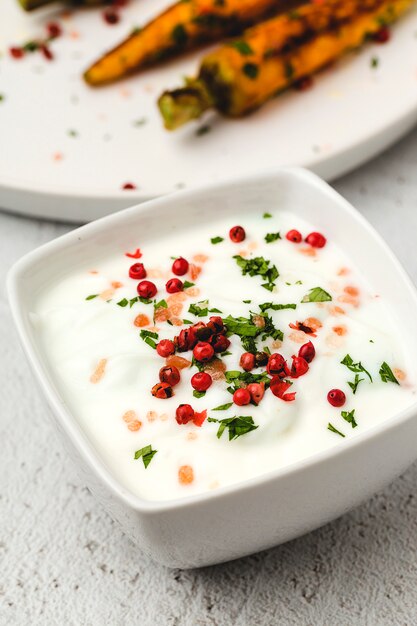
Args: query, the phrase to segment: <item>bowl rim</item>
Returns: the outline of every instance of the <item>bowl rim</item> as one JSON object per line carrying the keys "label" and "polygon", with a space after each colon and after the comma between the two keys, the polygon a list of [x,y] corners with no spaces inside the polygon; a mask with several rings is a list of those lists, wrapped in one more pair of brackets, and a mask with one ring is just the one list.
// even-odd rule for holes
{"label": "bowl rim", "polygon": [[307,187],[314,187],[331,200],[366,232],[368,236],[379,244],[388,261],[394,268],[402,282],[402,288],[408,291],[415,304],[417,313],[417,290],[409,276],[389,246],[369,222],[350,203],[318,176],[307,170],[296,167],[285,167],[266,170],[248,177],[235,177],[228,180],[188,189],[132,206],[75,229],[39,247],[20,258],[9,270],[7,278],[7,291],[13,319],[24,351],[36,380],[55,416],[78,453],[94,474],[118,499],[139,513],[150,514],[193,507],[223,499],[284,478],[302,473],[311,467],[326,463],[336,457],[343,456],[381,436],[417,415],[417,400],[408,407],[354,437],[327,449],[285,466],[248,479],[207,492],[185,496],[171,500],[147,500],[136,495],[122,485],[107,466],[94,445],[89,439],[76,418],[49,380],[47,374],[49,365],[36,354],[32,334],[26,330],[24,319],[29,311],[23,304],[19,291],[21,278],[28,267],[36,263],[48,261],[52,255],[78,241],[81,235],[83,239],[94,239],[95,234],[109,230],[114,224],[129,223],[131,218],[168,203],[176,205],[183,199],[204,193],[226,190],[234,185],[259,184],[282,176],[296,179]]}

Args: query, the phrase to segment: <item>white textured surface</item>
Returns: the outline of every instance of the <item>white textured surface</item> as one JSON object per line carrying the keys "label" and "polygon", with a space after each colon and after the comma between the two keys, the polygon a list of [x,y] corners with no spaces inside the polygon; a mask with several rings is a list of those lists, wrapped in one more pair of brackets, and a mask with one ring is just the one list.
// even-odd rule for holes
{"label": "white textured surface", "polygon": [[[2,288],[0,302],[0,440],[0,625],[112,625],[139,624],[143,626],[247,626],[280,624],[302,626],[412,626],[417,624],[417,463],[383,492],[354,511],[319,530],[283,546],[231,563],[196,571],[172,571],[151,563],[130,543],[84,487],[55,434],[16,340],[4,292],[4,276],[10,264],[24,253],[68,230],[68,226],[43,223],[0,213],[0,267]],[[389,242],[417,284],[417,131],[388,153],[334,185],[359,208]]]}

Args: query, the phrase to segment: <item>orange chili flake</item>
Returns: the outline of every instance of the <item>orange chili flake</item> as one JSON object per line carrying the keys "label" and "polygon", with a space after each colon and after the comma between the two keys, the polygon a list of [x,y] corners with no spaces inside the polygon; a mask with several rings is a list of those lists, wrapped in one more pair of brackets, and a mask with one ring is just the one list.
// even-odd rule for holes
{"label": "orange chili flake", "polygon": [[187,295],[191,297],[196,297],[200,295],[200,289],[196,287],[190,287],[184,290]]}
{"label": "orange chili flake", "polygon": [[356,308],[360,305],[356,297],[349,295],[342,295],[338,297],[338,301],[343,303],[350,304]]}
{"label": "orange chili flake", "polygon": [[142,257],[141,249],[137,248],[134,253],[132,253],[126,252],[125,255],[126,256],[130,258],[138,259]]}
{"label": "orange chili flake", "polygon": [[348,294],[348,295],[355,296],[355,297],[359,295],[359,289],[353,286],[347,286],[344,288],[344,292]]}
{"label": "orange chili flake", "polygon": [[402,382],[403,381],[406,379],[406,373],[402,370],[398,368],[393,368],[393,371],[394,375],[397,379],[397,380]]}
{"label": "orange chili flake", "polygon": [[216,359],[212,361],[212,362],[205,366],[204,371],[211,375],[212,379],[216,381],[225,379],[226,364],[220,359]]}
{"label": "orange chili flake", "polygon": [[209,258],[207,255],[201,254],[197,254],[193,256],[193,261],[195,261],[197,263],[205,263],[208,259]]}
{"label": "orange chili flake", "polygon": [[190,264],[189,268],[190,276],[192,280],[196,280],[200,274],[202,270],[201,266],[196,265],[194,264]]}
{"label": "orange chili flake", "polygon": [[192,467],[188,465],[184,465],[179,468],[178,473],[178,478],[180,483],[184,485],[189,484],[191,484],[194,480],[194,472]]}
{"label": "orange chili flake", "polygon": [[139,420],[134,420],[128,424],[128,429],[133,432],[135,432],[139,430],[141,428],[142,424]]}
{"label": "orange chili flake", "polygon": [[307,247],[309,248],[302,248],[298,249],[299,252],[307,256],[315,257],[317,254],[316,249],[312,247]]}
{"label": "orange chili flake", "polygon": [[343,315],[345,314],[345,310],[342,308],[338,306],[331,306],[329,309],[329,311],[330,315],[335,316],[339,315]]}
{"label": "orange chili flake", "polygon": [[99,362],[97,366],[94,371],[90,377],[90,382],[94,384],[97,384],[103,377],[105,373],[105,369],[107,364],[107,359],[103,358]]}
{"label": "orange chili flake", "polygon": [[191,362],[188,360],[182,357],[176,355],[172,355],[166,358],[166,365],[169,366],[174,366],[178,368],[179,369],[183,369],[188,367],[191,366]]}
{"label": "orange chili flake", "polygon": [[112,281],[111,284],[111,286],[115,289],[121,288],[123,285],[124,284],[118,281]]}
{"label": "orange chili flake", "polygon": [[150,319],[146,315],[141,313],[136,316],[134,320],[134,325],[137,327],[141,327],[148,326],[150,323]]}
{"label": "orange chili flake", "polygon": [[344,267],[342,267],[338,272],[337,274],[340,276],[342,276],[346,275],[350,273],[350,270],[348,268]]}
{"label": "orange chili flake", "polygon": [[347,330],[346,326],[334,326],[332,330],[333,330],[333,332],[340,336],[344,336],[347,332]]}
{"label": "orange chili flake", "polygon": [[133,410],[128,410],[123,414],[122,419],[127,423],[131,422],[137,418],[137,415],[135,411]]}

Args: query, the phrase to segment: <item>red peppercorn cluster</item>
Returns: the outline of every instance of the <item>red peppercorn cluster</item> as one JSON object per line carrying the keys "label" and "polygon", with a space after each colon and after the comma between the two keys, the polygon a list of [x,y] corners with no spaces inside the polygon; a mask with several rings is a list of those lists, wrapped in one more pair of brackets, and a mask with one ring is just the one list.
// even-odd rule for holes
{"label": "red peppercorn cluster", "polygon": [[[311,246],[317,248],[322,248],[326,245],[327,239],[320,233],[316,232],[312,232],[305,237],[304,241]],[[297,244],[302,242],[303,238],[302,234],[297,230],[293,229],[286,232],[286,239],[291,242]]]}
{"label": "red peppercorn cluster", "polygon": [[[156,345],[156,353],[163,358],[167,358],[177,352],[193,351],[194,360],[201,364],[207,363],[215,356],[216,352],[223,352],[230,344],[222,318],[217,316],[212,316],[207,323],[199,322],[187,328],[181,330],[174,340],[163,339]],[[180,382],[181,376],[177,367],[167,365],[161,369],[159,374],[160,382],[152,388],[152,395],[161,399],[171,398],[174,394],[173,387]],[[206,372],[202,371],[193,375],[191,382],[193,389],[199,392],[205,392],[213,383],[212,377]],[[196,413],[196,417],[188,419],[183,415],[191,415],[189,405],[181,405],[180,415],[177,419],[178,423],[186,423],[192,419],[197,426],[200,414]],[[139,285],[146,283],[150,281],[142,281]]]}
{"label": "red peppercorn cluster", "polygon": [[42,38],[28,41],[20,46],[13,46],[9,48],[9,53],[12,58],[18,60],[23,58],[27,54],[38,51],[43,55],[45,59],[49,61],[53,60],[54,56],[49,46],[49,43],[62,35],[62,28],[58,22],[48,22],[45,28],[46,32],[46,36]]}

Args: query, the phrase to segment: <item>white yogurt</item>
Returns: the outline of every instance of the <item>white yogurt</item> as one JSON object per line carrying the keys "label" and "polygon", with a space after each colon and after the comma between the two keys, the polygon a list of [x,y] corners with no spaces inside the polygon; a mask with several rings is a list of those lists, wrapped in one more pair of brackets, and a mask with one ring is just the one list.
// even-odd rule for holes
{"label": "white yogurt", "polygon": [[[92,258],[90,266],[76,267],[45,290],[34,304],[32,318],[60,392],[105,463],[121,483],[133,493],[148,500],[167,500],[205,492],[284,467],[331,447],[345,445],[347,440],[397,413],[415,400],[416,388],[400,330],[394,324],[388,305],[372,290],[357,267],[331,240],[321,250],[287,241],[284,234],[295,227],[305,236],[316,228],[291,214],[280,212],[267,220],[260,215],[245,216],[242,224],[248,236],[240,245],[229,241],[228,229],[243,218],[218,222],[216,227],[190,227],[186,233],[162,236],[157,243],[138,241],[144,265],[158,288],[156,300],[168,299],[164,284],[171,276],[172,256],[182,256],[193,262],[194,255],[206,255],[208,260],[194,262],[203,269],[195,282],[199,296],[188,296],[177,318],[206,322],[188,312],[189,304],[208,299],[211,308],[221,309],[223,315],[250,317],[250,311],[259,313],[259,304],[267,302],[298,304],[296,310],[268,311],[276,327],[285,332],[282,347],[274,350],[271,339],[257,342],[260,349],[267,345],[271,352],[280,352],[289,360],[311,338],[317,353],[306,375],[294,380],[290,392],[296,392],[295,402],[285,402],[267,391],[259,406],[232,406],[229,410],[213,412],[213,408],[233,401],[225,381],[215,381],[202,399],[193,397],[190,380],[197,367],[183,369],[173,398],[161,400],[152,396],[150,390],[158,380],[158,371],[166,362],[141,338],[133,320],[141,313],[153,318],[153,304],[135,303],[131,308],[118,306],[117,302],[135,297],[137,282],[128,277],[129,266],[134,262],[117,249],[110,258]],[[251,416],[258,428],[229,442],[227,428],[220,439],[215,436],[220,425],[206,420],[202,426],[177,424],[174,411],[182,403],[191,404],[196,411],[208,410],[208,415],[219,420],[239,415]],[[243,276],[232,255],[262,256],[277,267],[280,274],[272,293],[263,288],[260,276]],[[373,378],[372,384],[365,374],[354,395],[347,383],[356,376],[339,362],[349,353],[355,362],[361,361]],[[228,370],[238,370],[243,349],[239,337],[231,336],[230,354],[222,358]],[[322,323],[314,338],[288,326],[313,317]],[[333,301],[320,303],[300,303],[309,290],[319,286],[330,294]],[[348,400],[342,408],[331,407],[326,396],[331,388],[343,389]],[[172,339],[183,327],[157,322],[159,339]],[[385,361],[401,380],[401,385],[382,381],[378,370]],[[141,458],[134,460],[134,452],[148,445],[157,451],[146,469]],[[182,467],[192,468],[193,480],[188,484],[181,483],[178,470]],[[342,419],[341,412],[354,410],[357,428]],[[279,231],[283,239],[268,243],[264,241],[265,234]],[[218,235],[225,240],[214,246],[209,240]],[[328,430],[330,422],[344,437]],[[191,360],[191,351],[179,355]],[[261,373],[265,368],[257,368],[252,373]],[[86,301],[88,295],[102,295]]]}

